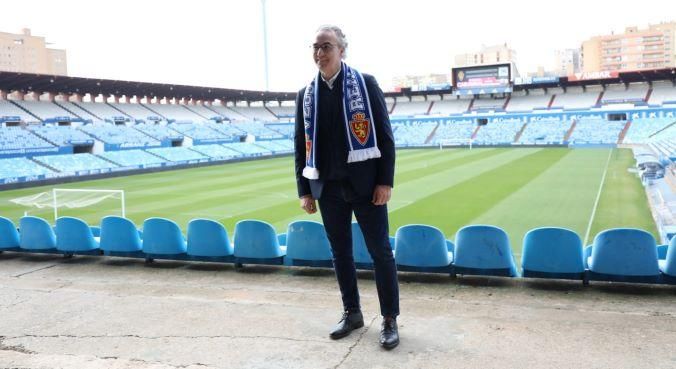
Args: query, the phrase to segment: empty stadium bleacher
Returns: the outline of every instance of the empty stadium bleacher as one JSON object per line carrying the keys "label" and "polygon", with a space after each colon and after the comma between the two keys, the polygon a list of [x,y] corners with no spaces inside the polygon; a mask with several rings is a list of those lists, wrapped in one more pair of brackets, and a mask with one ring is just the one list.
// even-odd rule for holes
{"label": "empty stadium bleacher", "polygon": [[36,176],[54,173],[51,169],[40,165],[29,159],[21,157],[14,158],[0,159],[0,178],[3,179],[30,176]]}
{"label": "empty stadium bleacher", "polygon": [[145,167],[156,166],[165,162],[168,161],[155,155],[153,155],[142,150],[132,149],[133,150],[109,151],[97,155],[120,166],[121,167]]}
{"label": "empty stadium bleacher", "polygon": [[67,126],[60,126],[52,124],[45,124],[47,125],[34,126],[30,126],[29,129],[39,136],[58,146],[71,145],[91,145],[94,141],[92,137],[77,129]]}
{"label": "empty stadium bleacher", "polygon": [[117,165],[91,154],[85,153],[80,154],[69,154],[61,155],[39,156],[32,158],[36,161],[60,172],[65,173],[74,173],[84,171],[92,171],[104,169],[108,169],[118,167]]}
{"label": "empty stadium bleacher", "polygon": [[123,148],[142,147],[152,147],[161,145],[160,141],[145,134],[140,131],[128,126],[122,125],[103,124],[95,125],[83,125],[80,129],[86,133],[107,144],[119,145]]}

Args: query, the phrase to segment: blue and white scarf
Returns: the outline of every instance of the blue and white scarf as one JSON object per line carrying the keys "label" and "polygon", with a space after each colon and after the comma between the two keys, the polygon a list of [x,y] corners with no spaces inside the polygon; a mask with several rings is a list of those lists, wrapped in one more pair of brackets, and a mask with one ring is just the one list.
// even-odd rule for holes
{"label": "blue and white scarf", "polygon": [[[341,62],[341,70],[343,74],[342,90],[343,94],[343,112],[349,150],[347,163],[357,162],[380,157],[381,153],[378,148],[375,129],[373,125],[373,116],[365,82],[362,75],[356,70]],[[309,179],[319,179],[319,172],[316,166],[317,109],[320,75],[319,72],[314,80],[308,85],[304,94],[303,105],[306,151],[306,165],[303,171],[303,176]]]}

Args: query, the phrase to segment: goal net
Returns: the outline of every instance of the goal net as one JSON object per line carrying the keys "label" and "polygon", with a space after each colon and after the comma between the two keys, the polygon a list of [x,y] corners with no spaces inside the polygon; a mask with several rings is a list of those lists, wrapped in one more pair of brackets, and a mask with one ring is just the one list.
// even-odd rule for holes
{"label": "goal net", "polygon": [[445,147],[467,147],[472,150],[472,144],[473,140],[471,138],[467,139],[468,138],[464,138],[462,139],[448,139],[440,140],[439,143],[439,148],[441,151]]}
{"label": "goal net", "polygon": [[125,201],[124,190],[78,189],[69,189],[55,188],[50,191],[42,192],[37,194],[11,199],[11,202],[27,207],[40,209],[49,208],[53,208],[54,218],[56,220],[60,211],[64,209],[79,209],[91,207],[97,205],[105,204],[105,208],[111,212],[118,208],[120,209],[122,217],[126,217]]}

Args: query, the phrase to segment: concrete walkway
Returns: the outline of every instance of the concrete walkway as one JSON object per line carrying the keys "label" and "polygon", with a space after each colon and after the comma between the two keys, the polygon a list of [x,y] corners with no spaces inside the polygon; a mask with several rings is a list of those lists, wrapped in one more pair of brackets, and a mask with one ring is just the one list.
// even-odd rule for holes
{"label": "concrete walkway", "polygon": [[401,274],[400,346],[389,353],[377,345],[380,323],[375,285],[369,273],[359,273],[366,327],[341,340],[331,342],[327,332],[340,316],[339,296],[332,270],[245,266],[241,271],[227,265],[160,261],[147,267],[142,260],[84,257],[65,260],[57,256],[5,253],[0,255],[0,368],[148,368],[519,368],[676,368],[676,287],[595,283],[585,288],[578,282],[468,277],[454,278],[438,275]]}

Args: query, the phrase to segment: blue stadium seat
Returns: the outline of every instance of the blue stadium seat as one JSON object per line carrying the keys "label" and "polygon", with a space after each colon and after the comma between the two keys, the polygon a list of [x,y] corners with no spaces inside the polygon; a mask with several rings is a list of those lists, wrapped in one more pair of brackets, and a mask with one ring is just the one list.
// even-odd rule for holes
{"label": "blue stadium seat", "polygon": [[283,264],[286,253],[286,249],[280,246],[274,228],[269,224],[265,222],[256,220],[242,220],[237,223],[235,227],[234,238],[234,253],[236,262],[240,264],[266,264],[279,265]]}
{"label": "blue stadium seat", "polygon": [[663,245],[658,248],[658,265],[661,273],[663,281],[670,284],[676,284],[676,236],[671,238],[669,245]]}
{"label": "blue stadium seat", "polygon": [[82,220],[73,217],[59,217],[56,222],[56,233],[57,249],[62,252],[67,256],[76,254],[100,255],[99,243],[94,237],[90,227]]}
{"label": "blue stadium seat", "polygon": [[277,234],[277,237],[279,245],[284,246],[286,246],[287,238],[287,237],[286,233],[279,233],[281,234]]}
{"label": "blue stadium seat", "polygon": [[485,275],[514,277],[518,276],[508,236],[503,229],[494,226],[486,225],[470,225],[458,230],[455,240],[454,264],[454,273],[464,275]]}
{"label": "blue stadium seat", "polygon": [[332,255],[330,245],[324,227],[321,223],[313,221],[296,221],[289,224],[287,229],[286,256],[285,260],[289,265],[300,266],[325,267],[332,267]]}
{"label": "blue stadium seat", "polygon": [[585,270],[582,243],[579,236],[574,232],[564,228],[544,227],[531,230],[524,236],[522,260],[522,277],[584,280]]}
{"label": "blue stadium seat", "polygon": [[234,251],[228,238],[227,232],[225,228],[221,223],[207,219],[194,219],[189,222],[187,233],[187,253],[192,260],[207,261],[234,262]]}
{"label": "blue stadium seat", "polygon": [[660,272],[658,264],[657,249],[654,237],[649,233],[638,229],[618,228],[603,231],[597,235],[591,248],[591,254],[587,262],[589,269],[589,280],[595,280],[644,283],[655,283],[660,281]]}
{"label": "blue stadium seat", "polygon": [[52,226],[46,221],[44,219],[32,216],[25,216],[20,219],[20,249],[32,252],[49,253],[58,253],[56,246],[56,237]]}
{"label": "blue stadium seat", "polygon": [[17,250],[20,246],[19,239],[19,234],[15,225],[10,219],[0,216],[0,252],[5,251]]}
{"label": "blue stadium seat", "polygon": [[138,257],[145,258],[145,254],[142,251],[142,242],[140,233],[133,222],[125,218],[117,216],[105,216],[101,222],[101,230],[100,247],[103,251],[105,255],[113,256],[134,257]]}
{"label": "blue stadium seat", "polygon": [[448,250],[447,242],[442,231],[435,227],[424,225],[414,224],[400,227],[395,234],[395,259],[398,269],[404,271],[432,272],[439,273],[452,273],[453,252]]}
{"label": "blue stadium seat", "polygon": [[143,228],[143,251],[146,255],[146,260],[151,261],[154,259],[187,260],[187,245],[179,227],[176,223],[168,219],[162,218],[149,218],[144,221]]}

